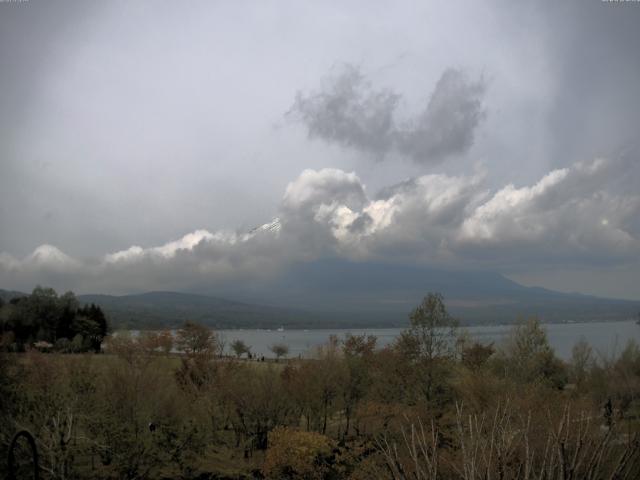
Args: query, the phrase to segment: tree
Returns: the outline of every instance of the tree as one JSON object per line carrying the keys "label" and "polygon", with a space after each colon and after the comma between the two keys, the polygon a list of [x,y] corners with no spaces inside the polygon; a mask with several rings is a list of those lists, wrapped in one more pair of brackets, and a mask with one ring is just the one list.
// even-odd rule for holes
{"label": "tree", "polygon": [[567,381],[565,367],[555,355],[553,350],[548,341],[546,332],[536,317],[530,319],[513,327],[501,352],[501,362],[505,373],[514,380],[523,383],[542,380],[558,388],[562,387]]}
{"label": "tree", "polygon": [[276,355],[276,359],[277,361],[282,357],[283,357],[287,356],[289,352],[289,348],[288,345],[281,343],[278,343],[274,344],[269,347],[270,351]]}
{"label": "tree", "polygon": [[335,335],[331,335],[327,343],[317,348],[316,355],[317,361],[312,363],[312,377],[316,377],[315,378],[319,393],[318,397],[321,401],[322,409],[322,426],[321,433],[325,435],[327,428],[327,423],[331,409],[334,405],[335,401],[339,396],[340,391],[346,382],[344,380],[348,374],[342,361],[339,355],[338,339]]}
{"label": "tree", "polygon": [[342,391],[346,423],[344,432],[344,436],[348,436],[353,415],[359,403],[364,397],[371,383],[371,358],[374,354],[377,341],[377,337],[369,335],[354,336],[348,333],[342,347],[346,366],[346,375],[344,375],[344,383]]}
{"label": "tree", "polygon": [[95,305],[80,307],[78,301],[73,292],[67,292],[59,297],[53,289],[40,287],[36,287],[31,295],[22,297],[11,303],[6,319],[3,323],[3,331],[12,331],[18,348],[37,340],[57,344],[59,339],[72,339],[78,334],[83,336],[85,340],[80,351],[92,350],[99,351],[102,341],[108,332],[108,322],[100,307]]}
{"label": "tree", "polygon": [[[161,472],[170,462],[183,463],[189,450],[198,449],[199,439],[203,434],[202,418],[193,416],[199,414],[199,404],[181,395],[172,376],[162,369],[163,362],[156,356],[148,355],[142,345],[134,339],[122,335],[122,343],[129,343],[126,349],[118,351],[118,358],[104,364],[91,414],[87,416],[87,431],[95,440],[94,445],[104,465],[108,465],[112,475],[97,476],[130,479],[161,478]],[[191,477],[177,475],[180,479]]]}
{"label": "tree", "polygon": [[250,352],[250,347],[247,346],[244,341],[243,341],[239,339],[235,339],[231,344],[231,348],[237,357],[240,358],[244,353],[249,354]]}
{"label": "tree", "polygon": [[324,435],[312,432],[304,432],[286,427],[277,427],[269,433],[269,447],[266,453],[263,469],[266,478],[272,479],[312,479],[339,478],[336,472],[331,472],[332,468],[335,463],[331,457],[334,442]]}
{"label": "tree", "polygon": [[435,402],[442,405],[448,400],[447,395],[449,385],[447,379],[452,374],[448,364],[455,359],[456,346],[455,342],[457,325],[457,321],[447,312],[442,295],[438,293],[429,293],[415,309],[410,314],[410,327],[402,332],[396,342],[396,348],[406,360],[411,363],[413,368],[408,372],[415,377],[413,383],[420,389],[427,403]]}
{"label": "tree", "polygon": [[461,356],[461,360],[464,365],[472,370],[476,371],[481,368],[494,353],[495,349],[492,343],[485,345],[479,342],[474,342],[462,350]]}
{"label": "tree", "polygon": [[[4,450],[11,440],[11,436],[15,433],[16,414],[21,405],[17,397],[25,389],[17,388],[20,382],[24,382],[24,378],[19,378],[20,371],[17,367],[18,362],[16,356],[5,353],[0,349],[0,444]],[[4,460],[0,464],[0,476],[4,477],[6,473],[4,470]]]}
{"label": "tree", "polygon": [[271,366],[264,368],[256,369],[249,365],[232,362],[227,362],[227,367],[232,369],[225,382],[225,386],[222,390],[223,401],[228,408],[229,418],[236,435],[236,442],[238,446],[244,441],[247,448],[267,449],[268,443],[268,433],[275,427],[289,424],[299,419],[299,415],[292,415],[293,410],[291,402],[283,386],[283,378],[279,370]]}
{"label": "tree", "polygon": [[162,352],[166,355],[170,354],[173,347],[173,342],[174,340],[171,331],[167,330],[163,330],[158,334],[157,338],[158,346]]}
{"label": "tree", "polygon": [[325,345],[317,347],[313,358],[290,366],[283,372],[290,395],[294,400],[301,415],[306,417],[307,430],[315,429],[323,434],[327,431],[328,421],[337,408],[336,401],[341,398],[342,389],[346,382],[345,378],[348,374],[345,364],[340,355],[337,337],[331,336]]}
{"label": "tree", "polygon": [[584,383],[588,375],[589,371],[592,367],[594,363],[593,353],[592,349],[585,339],[581,338],[573,347],[569,371],[570,379],[575,385],[579,386]]}
{"label": "tree", "polygon": [[177,348],[189,355],[210,354],[214,354],[218,353],[218,345],[217,336],[213,330],[203,325],[187,321],[177,333],[176,344]]}
{"label": "tree", "polygon": [[413,359],[433,360],[438,357],[451,357],[454,353],[454,341],[457,325],[457,321],[449,315],[446,309],[442,295],[438,293],[429,293],[415,309],[410,313],[410,327],[401,333],[397,344],[400,350]]}
{"label": "tree", "polygon": [[31,334],[33,336],[35,332],[41,331],[40,335],[42,340],[49,340],[56,341],[55,334],[60,315],[60,303],[56,292],[51,288],[44,288],[38,285],[33,291],[26,305],[26,312],[33,327]]}

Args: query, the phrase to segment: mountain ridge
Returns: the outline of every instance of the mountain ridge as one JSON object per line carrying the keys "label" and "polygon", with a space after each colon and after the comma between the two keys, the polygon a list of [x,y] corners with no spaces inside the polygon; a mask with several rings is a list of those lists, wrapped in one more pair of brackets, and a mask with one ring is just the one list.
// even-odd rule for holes
{"label": "mountain ridge", "polygon": [[[335,259],[324,260],[295,265],[259,288],[233,285],[212,289],[195,292],[155,291],[122,295],[81,294],[77,297],[82,304],[95,303],[103,308],[116,328],[175,328],[186,320],[198,321],[219,328],[272,328],[281,326],[307,328],[331,328],[401,326],[407,325],[409,313],[427,292],[443,293],[448,310],[464,324],[512,323],[523,317],[536,316],[547,322],[622,320],[635,317],[640,309],[640,301],[612,299],[581,294],[559,292],[539,287],[526,287],[496,272],[442,270],[411,265],[390,265],[368,262],[358,263]],[[0,296],[22,294],[0,290]]]}

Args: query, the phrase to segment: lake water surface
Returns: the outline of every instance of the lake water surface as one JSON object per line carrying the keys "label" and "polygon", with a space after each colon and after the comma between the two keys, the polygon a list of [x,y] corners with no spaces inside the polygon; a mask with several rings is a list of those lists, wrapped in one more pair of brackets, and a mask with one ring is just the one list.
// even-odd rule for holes
{"label": "lake water surface", "polygon": [[[285,343],[289,348],[289,358],[312,354],[314,348],[326,342],[331,334],[343,339],[347,333],[354,335],[368,334],[377,336],[379,348],[388,344],[398,336],[402,329],[396,328],[372,328],[370,329],[351,329],[275,330],[222,330],[218,331],[227,343],[227,347],[234,339],[241,339],[251,347],[251,351],[259,356],[274,357],[268,347],[276,343]],[[594,351],[601,355],[610,356],[619,354],[631,338],[640,343],[640,326],[633,321],[623,322],[600,322],[553,324],[544,324],[549,341],[560,358],[567,359],[571,356],[571,351],[576,342],[583,338],[593,347]],[[465,327],[473,338],[483,343],[493,342],[497,345],[502,342],[512,327],[508,325],[499,325],[495,326],[479,326]]]}

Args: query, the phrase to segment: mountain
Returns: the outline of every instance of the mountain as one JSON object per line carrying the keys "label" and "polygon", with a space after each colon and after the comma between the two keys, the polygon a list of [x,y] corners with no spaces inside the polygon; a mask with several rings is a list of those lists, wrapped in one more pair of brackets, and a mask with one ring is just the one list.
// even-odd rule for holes
{"label": "mountain", "polygon": [[409,313],[427,292],[439,292],[443,294],[449,311],[464,323],[510,323],[527,316],[536,316],[548,322],[612,320],[635,318],[640,308],[640,301],[633,301],[601,298],[587,295],[562,293],[537,287],[525,287],[498,273],[482,271],[462,271],[427,268],[419,266],[346,261],[337,259],[300,264],[290,269],[259,291],[242,292],[239,288],[220,292],[224,297],[291,308],[300,308],[319,313],[326,319],[351,319],[363,322],[394,324],[405,324]]}
{"label": "mountain", "polygon": [[107,295],[79,295],[78,300],[84,304],[94,303],[103,309],[112,323],[117,328],[139,328],[178,327],[187,319],[219,328],[267,328],[289,324],[311,326],[318,320],[317,315],[285,308],[252,304],[196,294],[172,292],[151,292],[147,293],[119,296]]}
{"label": "mountain", "polygon": [[[185,320],[197,321],[219,328],[272,328],[276,327],[325,328],[376,326],[405,326],[408,321],[408,314],[428,292],[442,292],[448,310],[464,324],[491,323],[513,323],[524,317],[535,316],[546,322],[597,321],[622,320],[636,318],[640,309],[640,301],[617,300],[578,294],[568,294],[536,287],[525,287],[498,273],[482,271],[462,271],[428,268],[419,266],[347,261],[338,258],[294,265],[264,284],[231,285],[217,288],[213,297],[209,289],[199,293],[155,292],[123,296],[101,295],[78,295],[81,303],[95,303],[103,308],[116,328],[151,328],[179,326]],[[0,291],[0,296],[8,298],[22,293]],[[275,222],[259,231],[267,231],[278,226]]]}
{"label": "mountain", "polygon": [[22,292],[6,290],[0,289],[0,299],[1,299],[5,302],[9,302],[11,299],[25,296],[28,295]]}

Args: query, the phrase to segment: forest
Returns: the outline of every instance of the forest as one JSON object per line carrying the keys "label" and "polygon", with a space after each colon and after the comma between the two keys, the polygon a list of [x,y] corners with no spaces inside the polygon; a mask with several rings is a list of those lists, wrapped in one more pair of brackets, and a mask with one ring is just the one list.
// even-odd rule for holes
{"label": "forest", "polygon": [[[275,361],[251,358],[250,346],[237,342],[227,345],[209,328],[188,321],[174,336],[169,331],[111,335],[96,312],[76,305],[70,295],[57,296],[40,289],[29,298],[13,304],[4,324],[0,370],[0,443],[4,460],[16,432],[26,430],[35,438],[40,478],[53,479],[392,479],[632,479],[640,477],[640,346],[630,341],[618,355],[601,356],[582,340],[576,344],[568,362],[558,358],[550,346],[544,328],[534,317],[514,325],[506,342],[495,345],[475,342],[448,313],[441,295],[430,292],[410,314],[408,326],[393,344],[380,349],[374,336],[333,337],[306,358],[286,359],[286,348]],[[33,457],[24,439],[15,443],[11,465],[2,459],[0,473],[7,477],[10,465],[18,478],[32,478]],[[57,345],[62,337],[83,346],[81,350],[65,348],[38,349],[31,345],[40,340]],[[13,332],[18,318],[31,329]]]}

